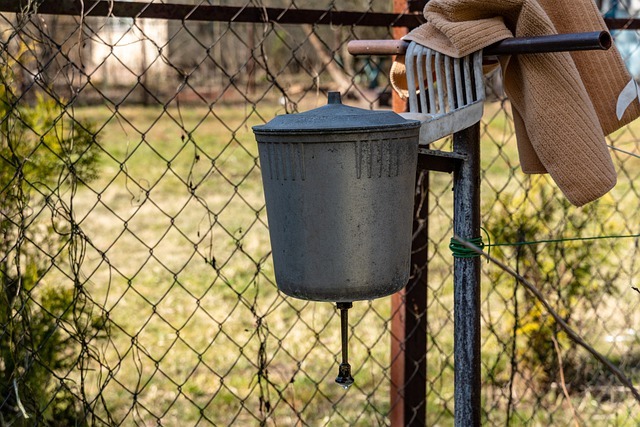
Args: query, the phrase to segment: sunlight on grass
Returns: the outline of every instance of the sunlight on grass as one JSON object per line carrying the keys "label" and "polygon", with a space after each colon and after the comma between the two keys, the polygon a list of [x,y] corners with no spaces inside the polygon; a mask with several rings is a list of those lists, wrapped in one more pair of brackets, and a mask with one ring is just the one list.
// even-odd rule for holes
{"label": "sunlight on grass", "polygon": [[[74,200],[75,217],[89,240],[82,268],[88,294],[109,313],[111,340],[98,345],[103,361],[94,363],[85,383],[89,394],[102,394],[101,410],[110,412],[115,422],[153,424],[160,418],[165,425],[192,425],[205,418],[219,425],[253,425],[268,417],[288,426],[301,420],[312,425],[367,425],[388,423],[389,399],[390,299],[356,303],[350,315],[352,324],[351,357],[357,384],[346,393],[334,384],[340,348],[338,317],[333,304],[305,302],[284,297],[275,289],[257,150],[251,127],[284,111],[277,105],[261,105],[259,112],[245,106],[172,108],[122,107],[115,111],[103,106],[76,108],[76,117],[91,120],[100,130],[98,142],[102,150],[99,179],[80,189]],[[453,290],[449,241],[452,231],[452,183],[450,175],[431,173],[429,270],[428,415],[431,425],[451,425],[453,413]],[[520,172],[511,120],[499,104],[487,104],[483,129],[483,208],[485,225],[492,222],[492,207],[503,202],[502,194],[520,192],[529,178]],[[493,266],[483,265],[483,369],[497,384],[509,382],[509,366],[500,337],[509,338],[512,285],[488,283],[488,275]],[[604,204],[611,204],[608,221],[616,225],[633,214],[619,208],[621,200],[633,199],[628,190],[636,178],[624,179]],[[505,390],[482,390],[492,408],[487,422],[504,424]],[[524,395],[511,424],[542,425],[541,415],[528,408]],[[625,404],[611,410],[624,426],[640,418],[640,411]],[[615,143],[628,147],[634,128],[614,136]],[[638,159],[623,158],[624,170],[638,171]],[[553,420],[560,425],[572,420],[567,412]],[[630,272],[634,267],[620,255],[620,262]],[[437,142],[439,148],[450,149],[450,141]],[[587,405],[583,411],[609,412]]]}

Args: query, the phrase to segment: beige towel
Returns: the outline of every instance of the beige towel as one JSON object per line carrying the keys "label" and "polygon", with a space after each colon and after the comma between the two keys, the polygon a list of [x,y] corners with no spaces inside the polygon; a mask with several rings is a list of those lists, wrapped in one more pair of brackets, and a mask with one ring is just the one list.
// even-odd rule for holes
{"label": "beige towel", "polygon": [[[596,51],[519,55],[501,58],[505,90],[511,102],[522,169],[526,173],[549,173],[566,196],[574,205],[579,206],[599,198],[610,190],[616,184],[616,173],[604,137],[638,117],[640,110],[638,101],[631,104],[620,121],[616,115],[616,105],[619,94],[631,79],[617,50],[612,48],[607,51]],[[606,26],[593,0],[430,0],[424,11],[427,23],[408,34],[405,39],[414,41],[451,56],[461,57],[505,38],[607,30]],[[403,79],[404,67],[401,60],[392,67],[392,84],[401,92],[406,83]]]}

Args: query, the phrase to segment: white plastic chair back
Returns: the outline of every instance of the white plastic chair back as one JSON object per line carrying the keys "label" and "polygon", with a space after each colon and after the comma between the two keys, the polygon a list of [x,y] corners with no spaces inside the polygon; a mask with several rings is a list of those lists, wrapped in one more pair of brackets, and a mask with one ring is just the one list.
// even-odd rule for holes
{"label": "white plastic chair back", "polygon": [[409,116],[422,117],[423,124],[419,144],[425,145],[477,123],[482,117],[485,94],[482,67],[482,52],[479,51],[462,58],[453,58],[430,49],[411,41],[405,55],[405,62],[409,95]]}

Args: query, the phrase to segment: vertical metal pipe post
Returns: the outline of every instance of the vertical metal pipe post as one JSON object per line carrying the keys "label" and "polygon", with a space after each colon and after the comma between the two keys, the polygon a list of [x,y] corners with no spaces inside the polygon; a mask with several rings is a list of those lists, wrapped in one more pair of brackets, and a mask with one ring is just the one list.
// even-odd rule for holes
{"label": "vertical metal pipe post", "polygon": [[417,176],[414,211],[413,233],[411,263],[411,276],[405,292],[405,377],[405,404],[404,417],[406,426],[412,426],[421,427],[426,425],[426,392],[427,380],[426,376],[427,358],[427,288],[428,266],[428,226],[429,170],[419,170]]}
{"label": "vertical metal pipe post", "polygon": [[[469,427],[480,426],[481,413],[481,374],[480,351],[480,257],[464,258],[455,257],[454,262],[454,357],[455,383],[454,387],[455,409],[455,427]],[[480,237],[480,123],[454,134],[454,151],[466,155],[467,158],[454,173],[454,233],[465,240]]]}
{"label": "vertical metal pipe post", "polygon": [[[404,290],[393,295],[392,300],[391,334],[390,401],[391,406],[390,419],[392,427],[414,426],[421,427],[426,426],[426,351],[427,291],[428,201],[429,175],[427,171],[418,171],[414,212],[414,236],[412,244],[412,271],[409,283]],[[393,111],[405,112],[408,104],[393,91]],[[393,0],[393,10],[397,13],[404,13],[410,5],[409,0]],[[407,33],[407,28],[393,27],[394,39],[399,39]]]}
{"label": "vertical metal pipe post", "polygon": [[428,199],[429,171],[418,171],[416,186],[411,264],[412,262],[411,276],[406,288],[392,296],[391,347],[391,427],[409,426],[424,427],[426,423],[426,401],[427,311],[428,217]]}

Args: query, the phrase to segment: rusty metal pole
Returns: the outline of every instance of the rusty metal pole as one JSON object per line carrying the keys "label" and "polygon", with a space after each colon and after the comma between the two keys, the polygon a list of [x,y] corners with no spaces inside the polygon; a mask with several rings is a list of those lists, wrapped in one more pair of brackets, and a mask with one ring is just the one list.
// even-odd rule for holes
{"label": "rusty metal pole", "polygon": [[[454,370],[455,427],[473,427],[480,426],[481,414],[480,310],[480,257],[463,258],[457,257],[454,260]],[[454,151],[465,155],[466,159],[454,173],[454,233],[465,241],[480,237],[480,123],[454,134]]]}
{"label": "rusty metal pole", "polygon": [[[390,419],[392,427],[411,426],[426,426],[426,351],[427,291],[428,203],[429,171],[418,171],[417,175],[414,214],[414,236],[412,244],[412,270],[409,282],[404,290],[392,296],[391,340],[390,397],[391,410]],[[393,109],[397,112],[407,111],[407,103],[393,92]],[[406,12],[408,5],[407,0],[394,0],[394,12]],[[398,39],[408,32],[405,28],[393,28],[394,38]]]}
{"label": "rusty metal pole", "polygon": [[417,173],[412,248],[412,266],[410,279],[405,289],[392,296],[391,377],[391,423],[392,427],[407,426],[426,426],[426,388],[427,308],[428,218],[428,195],[429,171],[423,170]]}

